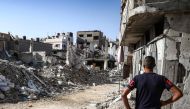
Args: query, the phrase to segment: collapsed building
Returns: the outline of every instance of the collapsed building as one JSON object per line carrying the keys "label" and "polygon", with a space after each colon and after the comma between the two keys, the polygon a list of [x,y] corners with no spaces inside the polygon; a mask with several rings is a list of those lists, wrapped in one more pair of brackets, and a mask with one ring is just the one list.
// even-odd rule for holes
{"label": "collapsed building", "polygon": [[[61,49],[53,48],[52,44],[48,43],[43,43],[43,40],[38,38],[29,40],[24,35],[22,39],[17,36],[14,37],[13,35],[4,33],[0,33],[0,53],[1,51],[0,58],[0,103],[11,102],[16,102],[30,100],[35,100],[44,97],[50,96],[50,97],[59,95],[60,93],[62,94],[84,89],[90,85],[97,85],[106,83],[110,83],[110,76],[114,76],[116,72],[109,72],[109,70],[96,70],[88,68],[85,64],[86,59],[85,55],[87,52],[83,49],[79,49],[74,46],[69,41],[69,44],[67,40],[67,47],[65,51],[63,46]],[[54,54],[55,51],[65,52],[64,53],[66,59],[61,58],[57,58],[58,54]],[[116,50],[116,43],[111,42],[109,51],[114,53],[113,49]],[[107,53],[108,51],[108,41],[107,43]],[[58,39],[51,39],[55,41]],[[64,60],[67,62],[60,62]],[[101,50],[104,52],[104,49]],[[99,51],[102,49],[98,49]]]}
{"label": "collapsed building", "polygon": [[[83,61],[83,52],[82,52],[76,48],[71,44],[67,44],[67,60],[69,64],[61,63],[57,63],[43,64],[49,61],[48,57],[52,57],[52,45],[50,44],[41,42],[39,38],[35,39],[27,40],[25,35],[22,39],[15,37],[11,35],[2,33],[0,39],[1,44],[0,45],[0,52],[4,53],[4,55],[1,54],[0,61],[0,103],[9,102],[16,102],[30,100],[35,100],[44,97],[51,96],[55,96],[61,93],[63,94],[79,90],[84,89],[90,85],[95,85],[107,83],[110,83],[108,71],[101,70],[95,70],[89,69],[84,65]],[[55,61],[59,61],[63,59],[58,59]]]}
{"label": "collapsed building", "polygon": [[[103,32],[96,30],[92,31],[78,31],[77,34],[77,48],[78,48],[84,51],[85,58],[86,64],[87,65],[92,65],[92,67],[99,69],[104,69],[104,70],[108,68],[114,68],[115,66],[115,56],[113,56],[117,49],[119,47],[115,45],[118,43],[109,42],[106,38],[106,36],[103,36]],[[111,48],[110,46],[111,44]],[[111,55],[112,53],[113,55]]]}
{"label": "collapsed building", "polygon": [[[185,97],[184,97],[179,101],[172,106],[172,105],[163,108],[169,109],[173,108],[174,109],[185,109],[189,108],[189,102],[190,94],[186,92],[190,87],[188,81],[189,81],[190,63],[189,58],[190,60],[190,29],[189,31],[190,23],[190,0],[121,0],[121,15],[120,28],[121,40],[120,44],[123,46],[127,46],[128,50],[127,63],[131,70],[129,70],[130,78],[132,78],[136,75],[140,74],[143,69],[141,63],[145,56],[152,55],[156,60],[156,66],[154,72],[165,76],[176,84],[181,88],[184,92]],[[167,94],[163,94],[165,95],[164,99],[168,98]]]}
{"label": "collapsed building", "polygon": [[66,53],[68,44],[71,45],[73,45],[73,33],[71,32],[64,33],[64,32],[62,33],[57,33],[56,35],[52,36],[48,36],[48,37],[43,39],[43,42],[46,43],[51,44],[52,46],[52,56],[54,56],[60,59],[65,60],[66,60]]}
{"label": "collapsed building", "polygon": [[0,58],[6,59],[9,55],[8,56],[8,51],[6,50],[9,50],[11,46],[10,47],[11,37],[10,33],[0,33]]}
{"label": "collapsed building", "polygon": [[45,63],[47,59],[46,60],[46,56],[50,56],[52,51],[52,47],[51,44],[47,44],[47,43],[40,42],[40,39],[38,38],[35,39],[37,40],[32,39],[30,40],[26,39],[26,36],[23,36],[23,39],[14,39],[14,46],[13,44],[14,50],[13,48],[16,57],[20,60],[21,60],[25,63],[30,64],[35,64],[37,65]]}
{"label": "collapsed building", "polygon": [[51,44],[43,43],[42,41],[41,43],[39,38],[36,38],[36,40],[32,39],[30,40],[26,39],[26,35],[25,37],[24,35],[22,39],[17,36],[14,36],[9,33],[0,33],[0,53],[1,51],[0,57],[1,59],[5,59],[20,60],[25,63],[28,64],[34,64],[36,65],[44,63],[47,60],[46,57],[47,56],[51,55],[52,51],[52,46]]}
{"label": "collapsed building", "polygon": [[113,68],[115,65],[114,61],[115,63],[117,58],[118,49],[119,45],[118,47],[119,43],[119,40],[116,39],[116,41],[108,41],[108,55],[110,59],[111,60],[114,62],[110,63],[111,65],[109,66]]}

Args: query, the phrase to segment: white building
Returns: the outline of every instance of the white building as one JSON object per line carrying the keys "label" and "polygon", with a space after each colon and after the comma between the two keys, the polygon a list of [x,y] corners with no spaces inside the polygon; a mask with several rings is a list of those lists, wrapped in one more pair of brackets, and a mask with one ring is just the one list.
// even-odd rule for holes
{"label": "white building", "polygon": [[44,41],[44,43],[47,43],[52,44],[53,51],[54,50],[66,50],[67,46],[67,42],[68,43],[72,45],[73,45],[73,33],[72,32],[69,32],[65,33],[58,33],[54,36],[50,36],[52,37],[48,36]]}

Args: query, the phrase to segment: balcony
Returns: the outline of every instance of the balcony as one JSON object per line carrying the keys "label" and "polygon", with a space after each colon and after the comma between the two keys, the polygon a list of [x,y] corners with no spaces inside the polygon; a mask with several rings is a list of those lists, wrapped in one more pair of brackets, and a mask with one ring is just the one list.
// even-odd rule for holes
{"label": "balcony", "polygon": [[171,11],[177,11],[181,10],[182,11],[187,10],[187,12],[190,8],[190,1],[188,0],[135,0],[133,1],[134,5],[134,8],[136,8],[140,6],[144,6],[145,5],[150,7],[154,7],[162,11],[166,11],[164,12]]}
{"label": "balcony", "polygon": [[111,59],[111,56],[109,55],[105,55],[105,52],[93,51],[95,52],[87,53],[86,52],[85,59],[86,60],[96,60],[99,61],[97,60],[101,61],[107,59]]}
{"label": "balcony", "polygon": [[[127,13],[125,19],[126,17],[126,23],[120,24],[122,25],[120,26],[125,25],[124,31],[122,34],[121,46],[122,45],[127,46],[130,44],[134,44],[141,40],[145,32],[150,29],[153,25],[163,19],[164,15],[165,14],[169,13],[173,13],[190,12],[190,0],[128,0],[125,7],[127,11],[125,12]],[[121,14],[124,15],[126,14]]]}

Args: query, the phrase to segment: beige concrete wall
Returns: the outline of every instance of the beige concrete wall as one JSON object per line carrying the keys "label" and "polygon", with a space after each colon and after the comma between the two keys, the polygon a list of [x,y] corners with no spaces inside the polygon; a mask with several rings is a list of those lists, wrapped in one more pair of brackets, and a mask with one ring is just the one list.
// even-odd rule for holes
{"label": "beige concrete wall", "polygon": [[[80,37],[82,39],[87,41],[88,42],[93,44],[94,45],[98,45],[100,47],[105,45],[105,38],[103,37],[103,33],[100,31],[78,31],[77,33],[77,37],[78,37],[80,36],[78,35],[83,35],[83,37]],[[94,36],[98,36],[100,38],[98,40],[94,40]],[[87,37],[88,34],[91,34],[93,36],[91,37]]]}
{"label": "beige concrete wall", "polygon": [[[39,42],[35,42],[34,40],[33,47],[33,51],[46,51],[47,54],[51,54],[52,50],[52,45],[50,44]],[[30,45],[30,40],[18,40],[19,45],[18,43],[17,48],[19,48],[19,52],[29,52],[30,50],[29,51]]]}

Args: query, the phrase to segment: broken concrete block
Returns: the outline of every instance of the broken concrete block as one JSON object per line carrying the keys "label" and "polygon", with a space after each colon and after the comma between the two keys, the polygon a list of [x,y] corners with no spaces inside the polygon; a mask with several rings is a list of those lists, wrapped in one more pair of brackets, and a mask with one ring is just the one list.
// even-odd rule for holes
{"label": "broken concrete block", "polygon": [[0,99],[5,99],[5,95],[0,91]]}

